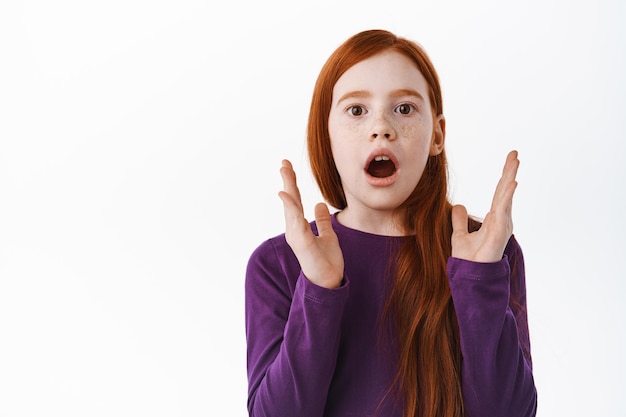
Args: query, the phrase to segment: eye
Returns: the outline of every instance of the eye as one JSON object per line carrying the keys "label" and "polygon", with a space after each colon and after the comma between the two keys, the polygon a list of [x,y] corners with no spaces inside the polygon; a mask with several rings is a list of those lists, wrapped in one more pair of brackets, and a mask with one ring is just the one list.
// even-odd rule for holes
{"label": "eye", "polygon": [[413,112],[415,109],[412,105],[408,104],[404,103],[406,104],[401,104],[395,108],[395,111],[401,114],[406,115],[407,115]]}
{"label": "eye", "polygon": [[365,111],[362,106],[357,105],[353,105],[355,106],[352,106],[348,109],[349,113],[353,116],[360,116],[364,114],[365,112]]}

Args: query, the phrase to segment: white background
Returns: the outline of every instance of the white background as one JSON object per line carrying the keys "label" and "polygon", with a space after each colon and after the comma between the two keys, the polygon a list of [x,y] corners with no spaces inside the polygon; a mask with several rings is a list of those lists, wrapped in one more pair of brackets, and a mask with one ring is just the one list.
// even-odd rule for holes
{"label": "white background", "polygon": [[516,234],[524,249],[527,266],[528,305],[540,416],[624,416],[625,335],[623,297],[624,218],[626,73],[625,5],[617,1],[526,1],[520,5],[498,1],[309,2],[112,1],[13,1],[0,4],[0,416],[245,416],[246,389],[243,279],[248,255],[261,241],[283,231],[279,168],[281,158],[291,158],[298,172],[308,216],[319,195],[309,173],[304,144],[307,111],[315,77],[328,55],[349,36],[363,29],[385,28],[423,44],[441,75],[454,201],[464,203],[474,215],[485,215],[507,150],[518,148],[522,162],[514,210]]}

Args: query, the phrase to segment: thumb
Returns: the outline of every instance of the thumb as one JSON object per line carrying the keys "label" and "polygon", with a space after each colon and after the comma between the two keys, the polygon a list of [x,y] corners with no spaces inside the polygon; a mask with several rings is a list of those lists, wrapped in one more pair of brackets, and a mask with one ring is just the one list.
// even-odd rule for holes
{"label": "thumb", "polygon": [[468,214],[466,208],[462,205],[455,205],[452,209],[451,217],[453,230],[453,234],[468,234]]}
{"label": "thumb", "polygon": [[325,203],[318,203],[315,207],[314,211],[318,233],[319,236],[323,236],[330,233],[334,233],[332,226],[331,216],[328,208]]}

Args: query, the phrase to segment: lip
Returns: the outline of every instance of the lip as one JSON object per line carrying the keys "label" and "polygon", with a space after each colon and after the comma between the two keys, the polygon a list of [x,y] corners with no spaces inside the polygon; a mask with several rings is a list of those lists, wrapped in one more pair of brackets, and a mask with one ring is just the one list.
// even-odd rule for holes
{"label": "lip", "polygon": [[[384,187],[392,185],[397,180],[399,169],[400,171],[398,160],[394,153],[390,150],[386,148],[377,148],[370,153],[367,159],[363,169],[367,182],[371,185],[377,187]],[[395,167],[395,171],[391,176],[382,178],[372,176],[368,173],[368,169],[369,165],[377,156],[387,156],[394,163]]]}

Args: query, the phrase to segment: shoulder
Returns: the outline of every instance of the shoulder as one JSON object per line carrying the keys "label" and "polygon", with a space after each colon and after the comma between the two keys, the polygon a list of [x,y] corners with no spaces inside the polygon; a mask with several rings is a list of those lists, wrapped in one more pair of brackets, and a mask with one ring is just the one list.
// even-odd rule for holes
{"label": "shoulder", "polygon": [[[286,279],[290,287],[294,285],[300,272],[300,265],[295,255],[286,240],[284,232],[260,243],[252,253],[248,261],[247,270],[247,281],[254,282],[261,280],[266,281],[272,281],[279,285],[284,285]],[[314,233],[316,233],[315,223],[311,221],[311,227]]]}
{"label": "shoulder", "polygon": [[299,270],[299,265],[295,256],[289,247],[285,239],[284,234],[267,239],[262,242],[250,255],[246,269],[245,284],[246,298],[262,300],[267,297],[275,299],[279,294],[281,298],[289,299],[293,293]]}
{"label": "shoulder", "polygon": [[[251,254],[249,262],[266,260],[274,262],[278,260],[295,259],[295,256],[286,240],[285,234],[282,233],[265,240],[258,245]],[[317,230],[315,222],[311,222],[310,224],[312,232],[317,235]]]}
{"label": "shoulder", "polygon": [[289,248],[285,238],[285,233],[269,238],[260,243],[252,253],[250,257],[250,261],[255,260],[261,259],[276,258],[281,253],[285,252],[286,248]]}
{"label": "shoulder", "polygon": [[247,269],[249,274],[252,272],[269,272],[276,269],[276,267],[283,263],[292,261],[295,257],[285,238],[285,234],[280,234],[264,241],[257,246],[249,257]]}

